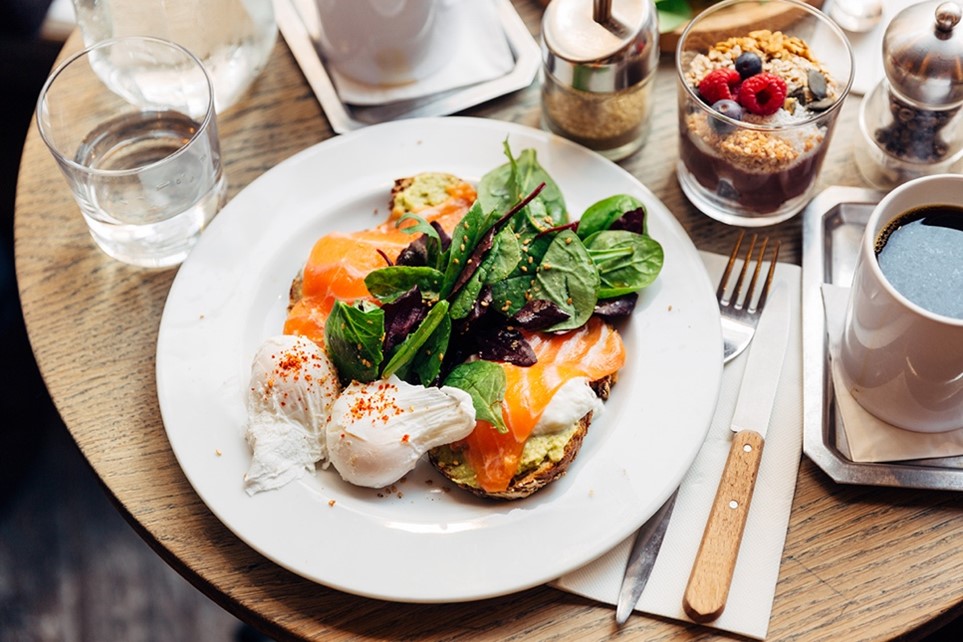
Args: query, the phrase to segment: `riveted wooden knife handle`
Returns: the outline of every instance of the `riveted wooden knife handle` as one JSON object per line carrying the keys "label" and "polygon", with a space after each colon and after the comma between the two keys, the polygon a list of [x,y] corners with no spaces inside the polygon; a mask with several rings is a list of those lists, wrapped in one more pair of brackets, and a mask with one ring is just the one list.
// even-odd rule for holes
{"label": "riveted wooden knife handle", "polygon": [[735,434],[698,552],[695,559],[683,600],[683,607],[687,615],[696,622],[710,622],[719,617],[725,607],[740,545],[760,464],[764,442],[762,435],[750,430],[743,430]]}

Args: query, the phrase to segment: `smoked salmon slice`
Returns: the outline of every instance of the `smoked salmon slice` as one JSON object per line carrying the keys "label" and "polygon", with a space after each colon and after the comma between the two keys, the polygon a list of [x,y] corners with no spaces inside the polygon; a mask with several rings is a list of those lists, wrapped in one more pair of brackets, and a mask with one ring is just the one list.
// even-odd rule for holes
{"label": "smoked salmon slice", "polygon": [[[399,221],[404,212],[395,209],[388,219],[376,227],[351,233],[332,233],[322,237],[316,241],[303,268],[300,297],[289,310],[283,329],[283,333],[305,336],[319,345],[324,345],[324,323],[337,299],[349,304],[362,300],[374,301],[364,284],[364,279],[370,272],[388,265],[386,258],[393,263],[404,248],[418,237],[405,232],[403,228],[414,225],[415,221]],[[428,222],[436,222],[449,234],[475,201],[476,191],[468,182],[459,182],[446,189],[449,198],[440,204],[411,212]]]}

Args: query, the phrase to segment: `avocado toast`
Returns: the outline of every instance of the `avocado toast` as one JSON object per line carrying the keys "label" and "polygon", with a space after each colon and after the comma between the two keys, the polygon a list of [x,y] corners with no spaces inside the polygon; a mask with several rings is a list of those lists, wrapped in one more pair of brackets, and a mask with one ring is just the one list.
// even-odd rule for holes
{"label": "avocado toast", "polygon": [[661,246],[645,234],[645,208],[632,196],[616,195],[594,203],[576,223],[570,223],[561,192],[528,149],[514,158],[505,145],[509,162],[484,175],[477,187],[449,174],[429,172],[397,180],[391,192],[390,219],[378,227],[350,234],[331,234],[319,240],[292,286],[285,333],[304,335],[324,346],[337,367],[343,382],[383,380],[395,376],[415,385],[456,387],[470,393],[476,413],[476,429],[467,437],[429,450],[429,460],[440,473],[458,486],[480,496],[502,499],[524,498],[564,474],[574,460],[591,423],[596,418],[625,360],[625,350],[611,320],[631,314],[639,290],[655,280],[662,263]]}

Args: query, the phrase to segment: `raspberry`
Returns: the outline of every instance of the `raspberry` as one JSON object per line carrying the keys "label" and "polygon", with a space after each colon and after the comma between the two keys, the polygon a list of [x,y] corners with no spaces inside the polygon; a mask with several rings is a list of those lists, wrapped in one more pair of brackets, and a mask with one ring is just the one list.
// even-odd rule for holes
{"label": "raspberry", "polygon": [[783,79],[771,73],[763,72],[746,79],[741,85],[736,100],[749,112],[759,115],[773,115],[783,106],[787,93],[787,85]]}
{"label": "raspberry", "polygon": [[700,81],[698,88],[699,93],[705,102],[711,105],[721,100],[729,99],[733,99],[738,90],[738,86],[741,80],[740,74],[733,69],[718,68],[713,70]]}

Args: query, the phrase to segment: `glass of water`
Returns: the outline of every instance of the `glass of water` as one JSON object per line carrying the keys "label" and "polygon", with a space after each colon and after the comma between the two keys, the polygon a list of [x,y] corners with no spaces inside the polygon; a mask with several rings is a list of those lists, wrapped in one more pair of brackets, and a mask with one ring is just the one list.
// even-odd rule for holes
{"label": "glass of water", "polygon": [[172,42],[152,37],[132,36],[102,41],[66,60],[54,70],[41,91],[37,108],[38,130],[66,178],[96,244],[109,256],[132,265],[160,268],[177,265],[184,260],[202,232],[225,201],[226,187],[221,161],[212,84],[203,64],[189,51]]}

